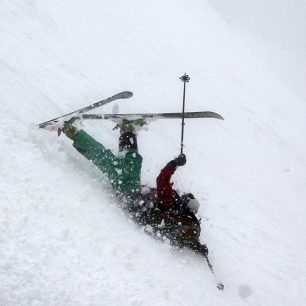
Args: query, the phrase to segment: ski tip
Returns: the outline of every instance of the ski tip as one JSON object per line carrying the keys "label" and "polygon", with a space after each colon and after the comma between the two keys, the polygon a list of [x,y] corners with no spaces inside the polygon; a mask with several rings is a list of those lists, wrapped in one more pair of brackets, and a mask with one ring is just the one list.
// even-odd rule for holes
{"label": "ski tip", "polygon": [[64,120],[57,119],[57,120],[48,121],[43,123],[41,123],[37,125],[38,129],[43,129],[51,131],[58,131],[58,129],[62,129]]}
{"label": "ski tip", "polygon": [[224,119],[221,115],[217,113],[213,113],[213,117],[217,119],[224,120]]}
{"label": "ski tip", "polygon": [[125,91],[120,94],[120,95],[122,99],[129,98],[133,96],[133,93],[130,91]]}
{"label": "ski tip", "polygon": [[48,122],[41,123],[36,126],[40,129],[44,129],[48,127],[48,126],[52,124],[52,123],[48,121]]}

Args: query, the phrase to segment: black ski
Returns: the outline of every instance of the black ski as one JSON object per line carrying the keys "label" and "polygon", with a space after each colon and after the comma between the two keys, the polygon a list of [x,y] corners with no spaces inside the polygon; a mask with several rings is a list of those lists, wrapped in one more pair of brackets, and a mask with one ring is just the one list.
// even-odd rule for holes
{"label": "black ski", "polygon": [[118,99],[124,99],[129,98],[133,96],[133,93],[129,91],[124,91],[108,98],[89,105],[80,109],[58,117],[39,124],[38,125],[39,128],[45,128],[51,125],[52,125],[61,119],[65,117],[79,116],[80,115],[84,113],[94,109],[111,102]]}
{"label": "black ski", "polygon": [[[108,119],[113,121],[117,121],[121,119],[124,119],[131,120],[139,118],[150,119],[154,120],[155,119],[171,119],[182,118],[182,113],[139,113],[137,114],[85,114],[81,116],[81,119]],[[217,113],[208,111],[203,111],[199,112],[185,112],[184,117],[185,119],[196,118],[212,118],[224,120],[222,116]]]}

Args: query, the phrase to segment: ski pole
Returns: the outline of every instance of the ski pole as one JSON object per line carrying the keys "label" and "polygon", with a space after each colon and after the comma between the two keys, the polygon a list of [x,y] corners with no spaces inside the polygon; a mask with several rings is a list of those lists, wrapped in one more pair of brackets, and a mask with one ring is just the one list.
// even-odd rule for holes
{"label": "ski pole", "polygon": [[181,138],[181,154],[183,154],[183,148],[184,130],[185,120],[184,122],[185,116],[185,98],[186,86],[186,82],[189,82],[190,78],[186,73],[180,78],[182,80],[184,84],[183,95],[183,102],[182,117],[182,121]]}

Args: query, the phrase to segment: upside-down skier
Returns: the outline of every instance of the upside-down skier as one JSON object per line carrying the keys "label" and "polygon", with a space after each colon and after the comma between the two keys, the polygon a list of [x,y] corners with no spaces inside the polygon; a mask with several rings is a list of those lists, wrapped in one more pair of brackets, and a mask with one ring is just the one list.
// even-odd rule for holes
{"label": "upside-down skier", "polygon": [[93,162],[106,176],[112,188],[129,214],[136,221],[140,224],[146,226],[146,231],[157,237],[164,239],[168,239],[172,245],[190,248],[200,253],[206,257],[208,253],[206,245],[199,242],[200,230],[201,232],[200,223],[196,216],[199,208],[199,203],[191,193],[180,195],[172,188],[171,178],[177,168],[186,164],[186,156],[182,153],[176,158],[170,161],[161,171],[156,181],[156,188],[149,188],[141,186],[141,180],[140,176],[141,172],[142,158],[138,150],[136,129],[146,124],[146,121],[142,118],[129,121],[124,119],[117,125],[120,127],[119,148],[119,155],[115,156],[112,152],[94,139],[83,130],[79,130],[72,124],[78,118],[74,117],[65,123],[59,131],[65,133],[73,142],[73,147],[85,157]]}

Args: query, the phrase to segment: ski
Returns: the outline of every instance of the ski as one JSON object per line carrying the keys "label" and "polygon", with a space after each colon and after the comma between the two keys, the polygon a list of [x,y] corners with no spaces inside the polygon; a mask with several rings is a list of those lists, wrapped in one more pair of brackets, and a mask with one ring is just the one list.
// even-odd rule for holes
{"label": "ski", "polygon": [[129,91],[124,91],[122,92],[105,99],[89,105],[72,112],[47,121],[39,124],[38,125],[39,128],[48,128],[48,126],[52,126],[55,122],[61,121],[62,118],[67,117],[78,116],[84,113],[94,109],[118,99],[124,99],[129,98],[133,96],[133,93]]}
{"label": "ski", "polygon": [[[153,119],[173,119],[182,118],[182,113],[175,112],[173,113],[149,113],[127,114],[87,114],[81,115],[81,119],[87,120],[88,119],[106,119],[114,121],[118,121],[122,119],[132,120],[140,118],[149,119],[155,120]],[[213,118],[223,120],[225,119],[222,116],[217,113],[208,111],[202,111],[200,112],[185,112],[184,117],[185,119],[198,118]]]}

